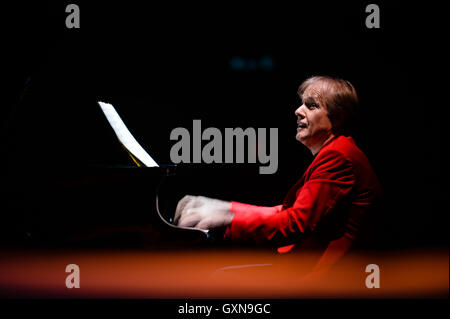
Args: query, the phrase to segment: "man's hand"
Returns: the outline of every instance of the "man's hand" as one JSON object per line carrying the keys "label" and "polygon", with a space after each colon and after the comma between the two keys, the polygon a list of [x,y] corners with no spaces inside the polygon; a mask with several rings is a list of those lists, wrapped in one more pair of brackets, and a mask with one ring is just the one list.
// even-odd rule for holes
{"label": "man's hand", "polygon": [[210,229],[229,226],[235,214],[230,211],[231,206],[231,202],[224,201],[201,196],[197,196],[185,195],[178,203],[175,214],[174,223],[184,227],[193,227],[201,229]]}

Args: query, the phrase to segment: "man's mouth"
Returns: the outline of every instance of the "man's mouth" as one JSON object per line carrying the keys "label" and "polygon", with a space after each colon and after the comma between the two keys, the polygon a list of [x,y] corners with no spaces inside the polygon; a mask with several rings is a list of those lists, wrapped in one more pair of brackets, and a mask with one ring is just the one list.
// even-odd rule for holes
{"label": "man's mouth", "polygon": [[308,127],[307,126],[307,124],[301,122],[297,122],[297,128],[300,129]]}

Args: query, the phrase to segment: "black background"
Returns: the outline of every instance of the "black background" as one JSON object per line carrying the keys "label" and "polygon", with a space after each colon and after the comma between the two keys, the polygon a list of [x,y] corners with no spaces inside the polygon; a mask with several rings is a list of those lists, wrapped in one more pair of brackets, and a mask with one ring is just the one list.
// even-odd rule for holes
{"label": "black background", "polygon": [[[349,80],[356,86],[361,102],[359,128],[355,137],[358,145],[366,153],[382,183],[386,201],[383,222],[387,236],[386,247],[412,247],[446,245],[446,211],[443,207],[442,156],[442,103],[434,96],[434,80],[427,73],[433,69],[432,16],[425,8],[412,5],[378,3],[381,10],[381,29],[365,28],[365,3],[298,3],[294,5],[259,2],[161,3],[138,1],[77,1],[81,11],[81,29],[66,29],[65,24],[67,1],[55,2],[21,2],[3,7],[2,24],[4,57],[2,71],[5,93],[1,97],[2,141],[2,182],[7,190],[17,173],[43,172],[59,166],[71,171],[87,166],[131,165],[125,153],[119,146],[96,104],[97,99],[113,103],[134,135],[159,163],[170,163],[169,151],[174,142],[169,140],[170,132],[179,125],[192,130],[192,119],[201,119],[203,128],[213,126],[222,130],[226,127],[279,127],[279,166],[276,175],[255,176],[255,182],[246,179],[244,188],[238,172],[210,181],[207,187],[211,191],[233,188],[234,192],[224,193],[223,197],[264,205],[278,205],[291,185],[300,177],[312,158],[307,149],[295,140],[296,124],[295,110],[298,106],[297,87],[309,76],[320,74],[335,75]],[[7,192],[2,216],[10,218],[15,206]],[[231,60],[238,57],[250,64],[242,69],[232,69]],[[265,57],[274,63],[271,68],[258,64]]]}

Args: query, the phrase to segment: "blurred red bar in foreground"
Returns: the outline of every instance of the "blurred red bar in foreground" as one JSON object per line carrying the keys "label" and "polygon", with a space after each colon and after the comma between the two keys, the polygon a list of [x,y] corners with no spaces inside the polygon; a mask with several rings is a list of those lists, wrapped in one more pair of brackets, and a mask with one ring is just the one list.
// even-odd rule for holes
{"label": "blurred red bar in foreground", "polygon": [[[170,252],[150,251],[75,251],[71,252],[51,251],[6,251],[0,252],[0,296],[4,298],[32,297],[43,298],[305,298],[448,298],[449,284],[448,270],[449,272],[448,250],[406,251],[351,254],[322,279],[305,278],[310,262],[318,257],[313,254],[286,254],[282,255],[258,251],[219,251],[174,251]],[[68,275],[65,271],[67,264],[77,264],[80,268],[80,288],[68,289],[65,284]],[[367,275],[365,267],[369,264],[377,264],[380,270],[380,288],[367,288],[365,283]]]}

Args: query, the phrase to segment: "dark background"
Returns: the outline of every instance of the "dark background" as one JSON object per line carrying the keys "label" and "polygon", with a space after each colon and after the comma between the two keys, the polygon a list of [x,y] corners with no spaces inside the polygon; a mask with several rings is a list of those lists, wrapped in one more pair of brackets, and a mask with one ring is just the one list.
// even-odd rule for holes
{"label": "dark background", "polygon": [[278,205],[290,186],[298,180],[312,158],[308,150],[295,140],[296,124],[295,110],[298,106],[297,88],[306,77],[319,74],[334,75],[350,80],[358,91],[361,104],[359,127],[354,137],[371,162],[383,186],[386,207],[381,216],[386,247],[413,247],[446,245],[446,210],[443,205],[441,138],[442,107],[433,92],[433,80],[428,73],[433,68],[432,19],[429,10],[411,5],[378,3],[381,10],[381,29],[366,29],[365,24],[367,2],[342,4],[327,3],[297,3],[293,5],[258,2],[253,3],[223,2],[205,4],[183,3],[154,4],[141,1],[77,1],[81,12],[81,29],[66,29],[65,24],[67,2],[33,2],[3,6],[2,28],[4,57],[2,71],[5,92],[2,96],[2,181],[4,188],[3,229],[11,229],[9,223],[21,223],[21,216],[17,212],[29,194],[37,194],[39,186],[29,182],[35,174],[45,175],[58,167],[67,172],[82,171],[84,167],[106,167],[132,164],[118,143],[97,105],[98,100],[113,103],[136,138],[158,163],[170,163],[169,151],[174,142],[169,140],[170,132],[179,125],[192,131],[192,119],[202,119],[202,128],[213,126],[224,132],[225,127],[279,127],[279,166],[276,174],[258,176],[255,165],[245,170],[236,165],[216,170],[197,166],[198,178],[191,172],[192,189],[231,199],[266,205]]}

